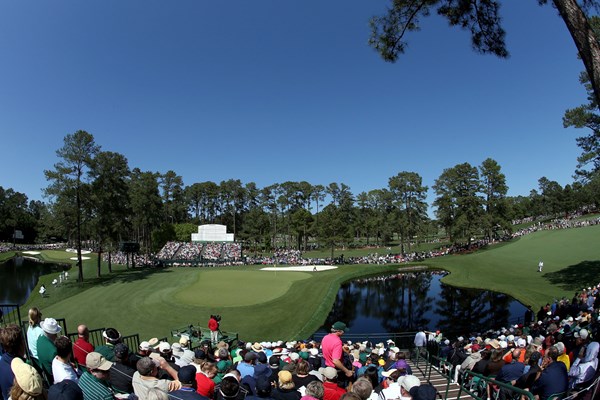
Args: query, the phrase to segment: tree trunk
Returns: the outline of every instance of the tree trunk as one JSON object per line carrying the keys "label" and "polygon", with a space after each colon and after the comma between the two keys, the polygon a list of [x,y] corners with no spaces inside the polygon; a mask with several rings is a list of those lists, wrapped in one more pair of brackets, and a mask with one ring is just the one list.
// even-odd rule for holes
{"label": "tree trunk", "polygon": [[111,250],[109,250],[108,255],[108,267],[109,273],[112,273],[112,265],[111,254]]}
{"label": "tree trunk", "polygon": [[102,248],[101,243],[99,246],[97,262],[97,277],[100,278],[101,276],[101,262],[102,252]]}
{"label": "tree trunk", "polygon": [[590,25],[586,16],[576,0],[553,0],[553,2],[566,25],[575,43],[585,67],[591,83],[594,93],[596,103],[600,108],[600,45],[598,42],[594,31]]}
{"label": "tree trunk", "polygon": [[81,243],[81,205],[80,192],[78,187],[76,193],[77,220],[77,253],[78,275],[78,282],[81,283],[83,282],[83,268],[82,264]]}

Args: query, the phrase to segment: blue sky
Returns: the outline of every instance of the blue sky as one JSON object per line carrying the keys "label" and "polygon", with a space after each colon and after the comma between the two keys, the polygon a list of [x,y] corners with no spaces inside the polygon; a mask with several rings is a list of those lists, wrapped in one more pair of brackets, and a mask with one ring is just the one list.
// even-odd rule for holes
{"label": "blue sky", "polygon": [[562,128],[563,110],[585,102],[585,93],[577,78],[583,67],[565,25],[550,6],[539,7],[536,0],[503,1],[502,13],[511,58],[504,60],[472,52],[469,35],[435,15],[423,20],[422,31],[410,34],[408,52],[395,64],[385,63],[368,44],[370,16],[383,13],[388,3],[382,0],[226,1],[41,1],[19,0],[0,3],[0,185],[25,193],[31,199],[42,199],[41,189],[47,186],[43,171],[52,168],[64,136],[80,129],[91,132],[102,149],[124,153],[131,167],[160,172],[172,170],[182,176],[185,184],[234,178],[264,186],[277,182],[306,180],[314,185],[340,181],[350,186],[353,193],[386,187],[389,178],[401,171],[416,171],[430,188],[444,169],[466,161],[476,166],[489,156],[498,161],[507,177],[510,195],[527,195],[542,175],[563,185],[571,182],[579,152],[574,138],[587,133]]}

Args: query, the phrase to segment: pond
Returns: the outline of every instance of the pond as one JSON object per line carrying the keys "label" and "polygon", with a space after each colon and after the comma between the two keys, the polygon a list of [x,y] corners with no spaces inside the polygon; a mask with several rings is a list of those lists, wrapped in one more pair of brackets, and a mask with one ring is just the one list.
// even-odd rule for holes
{"label": "pond", "polygon": [[40,276],[55,272],[57,273],[68,268],[57,264],[35,262],[23,257],[16,257],[4,263],[0,263],[0,304],[17,304],[21,305],[25,303],[31,292],[36,286]]}
{"label": "pond", "polygon": [[472,289],[462,289],[442,284],[439,280],[447,274],[443,272],[418,272],[395,274],[365,278],[346,283],[341,286],[331,311],[319,333],[324,333],[336,321],[344,321],[348,326],[351,334],[413,332],[423,328],[434,331],[439,329],[446,335],[456,334],[461,335],[494,329],[522,322],[526,308],[520,303],[509,296],[495,292]]}

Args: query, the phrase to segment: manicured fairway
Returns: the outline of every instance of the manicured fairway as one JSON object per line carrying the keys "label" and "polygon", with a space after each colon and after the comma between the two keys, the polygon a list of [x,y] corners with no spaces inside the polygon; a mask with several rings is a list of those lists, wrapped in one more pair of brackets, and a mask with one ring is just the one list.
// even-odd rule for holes
{"label": "manicured fairway", "polygon": [[[563,296],[571,298],[576,290],[600,282],[600,226],[587,227],[561,230],[543,231],[528,235],[509,243],[491,246],[489,249],[468,255],[450,256],[428,261],[427,265],[444,268],[451,272],[442,282],[461,287],[484,288],[509,294],[525,304],[537,308],[541,305]],[[537,273],[537,266],[540,259],[545,263],[542,273]]]}

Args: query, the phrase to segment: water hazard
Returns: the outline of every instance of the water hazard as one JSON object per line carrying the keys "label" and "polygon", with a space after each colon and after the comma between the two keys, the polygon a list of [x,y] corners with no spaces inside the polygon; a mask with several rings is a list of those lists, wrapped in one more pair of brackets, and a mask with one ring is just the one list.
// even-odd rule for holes
{"label": "water hazard", "polygon": [[462,289],[443,284],[439,281],[446,274],[441,272],[418,272],[387,275],[354,280],[341,286],[331,311],[324,325],[318,332],[324,332],[337,320],[343,321],[349,326],[351,334],[376,333],[394,333],[414,331],[423,328],[430,330],[440,330],[446,334],[465,334],[495,329],[522,321],[526,308],[511,297],[500,293],[473,289]]}

